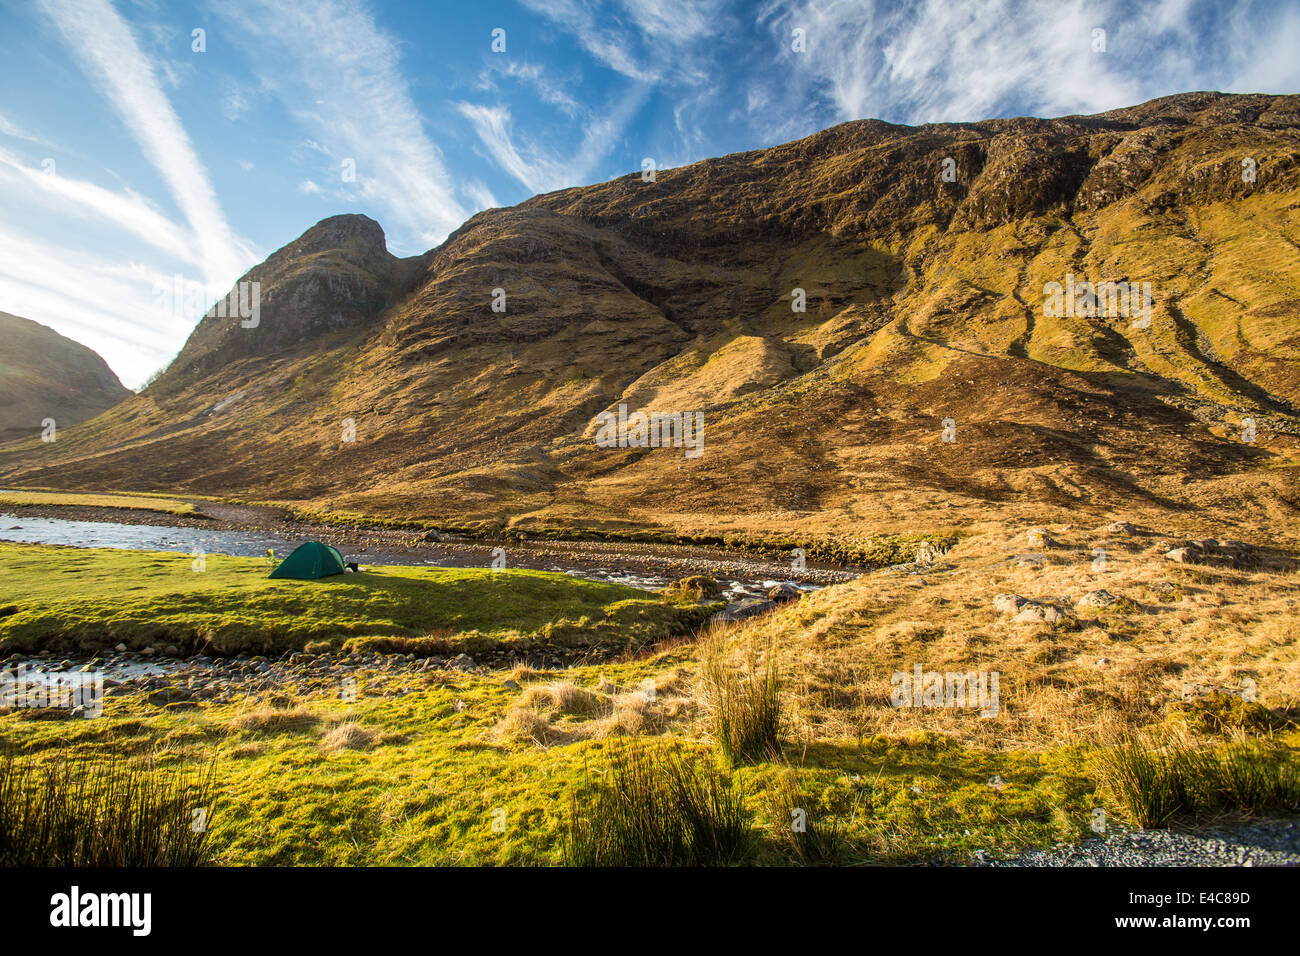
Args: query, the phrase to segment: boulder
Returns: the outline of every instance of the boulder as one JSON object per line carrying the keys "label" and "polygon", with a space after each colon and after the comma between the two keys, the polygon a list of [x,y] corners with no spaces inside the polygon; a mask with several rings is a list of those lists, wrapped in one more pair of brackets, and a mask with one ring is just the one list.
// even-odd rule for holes
{"label": "boulder", "polygon": [[1055,543],[1049,534],[1046,528],[1037,527],[1030,529],[1027,533],[1027,540],[1029,548],[1050,548],[1055,546]]}
{"label": "boulder", "polygon": [[693,598],[697,600],[705,600],[717,597],[722,591],[721,585],[713,578],[706,575],[697,574],[684,577],[672,583],[661,592],[670,597],[684,596]]}
{"label": "boulder", "polygon": [[776,607],[776,603],[770,600],[762,599],[749,599],[729,604],[710,620],[717,622],[729,622],[741,620],[768,612]]}
{"label": "boulder", "polygon": [[772,588],[767,593],[768,599],[776,603],[783,603],[787,601],[798,600],[802,594],[801,590],[796,586],[789,582],[782,582]]}
{"label": "boulder", "polygon": [[1010,615],[1018,612],[1022,606],[1028,603],[1027,599],[1018,595],[1011,593],[1000,593],[993,598],[992,605],[994,609],[1004,614]]}
{"label": "boulder", "polygon": [[1108,607],[1117,602],[1118,598],[1110,592],[1104,589],[1097,589],[1086,593],[1077,602],[1079,607],[1103,608]]}
{"label": "boulder", "polygon": [[1106,530],[1108,534],[1129,536],[1136,533],[1136,527],[1132,524],[1126,521],[1116,521],[1107,526]]}
{"label": "boulder", "polygon": [[1164,557],[1165,559],[1184,564],[1198,564],[1203,562],[1203,554],[1199,548],[1189,546],[1176,548],[1165,552]]}
{"label": "boulder", "polygon": [[1054,626],[1061,623],[1066,619],[1064,613],[1054,606],[1031,602],[1027,602],[1013,619],[1013,623],[1024,624],[1031,624],[1044,623]]}

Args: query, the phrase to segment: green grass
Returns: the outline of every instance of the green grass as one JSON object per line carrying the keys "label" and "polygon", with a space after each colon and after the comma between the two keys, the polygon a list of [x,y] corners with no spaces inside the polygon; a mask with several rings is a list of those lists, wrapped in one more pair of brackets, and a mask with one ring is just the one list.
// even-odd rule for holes
{"label": "green grass", "polygon": [[784,840],[793,861],[803,865],[833,865],[840,862],[847,854],[842,827],[836,815],[823,812],[819,807],[817,797],[802,790],[798,770],[790,768],[779,776],[769,795],[769,805],[774,829]]}
{"label": "green grass", "polygon": [[268,560],[207,555],[204,570],[194,570],[194,558],[186,554],[0,544],[0,655],[46,649],[59,653],[97,652],[121,642],[133,648],[174,644],[184,650],[206,649],[216,653],[279,652],[322,641],[337,646],[354,637],[418,638],[434,633],[440,637],[430,653],[451,648],[471,653],[507,644],[522,649],[535,645],[640,645],[689,628],[708,610],[676,606],[648,593],[619,585],[587,581],[563,574],[525,570],[445,569],[386,567],[314,581],[268,580]]}
{"label": "green grass", "polygon": [[[502,734],[508,715],[535,686],[638,688],[650,681],[706,691],[699,648],[679,644],[661,654],[571,668],[488,673],[356,671],[356,699],[344,700],[330,678],[308,689],[275,688],[289,704],[204,702],[189,710],[158,709],[141,690],[109,694],[99,719],[65,719],[35,711],[0,712],[0,745],[48,765],[150,762],[169,776],[210,772],[214,802],[208,846],[214,863],[236,865],[552,865],[567,862],[629,862],[648,857],[683,862],[782,864],[965,861],[976,848],[998,853],[1087,837],[1093,808],[1140,823],[1134,804],[1097,767],[1104,749],[1088,742],[1029,750],[975,747],[931,732],[829,739],[806,733],[798,690],[751,660],[747,669],[760,714],[771,714],[769,685],[786,709],[756,723],[777,730],[794,769],[772,747],[734,748],[748,760],[727,765],[707,708],[666,718],[661,731],[633,745],[680,762],[629,770],[625,738],[558,733],[543,745]],[[338,645],[348,626],[408,628],[417,642],[433,628],[469,639],[560,641],[588,633],[645,636],[663,624],[680,624],[676,609],[644,593],[536,572],[385,570],[383,588],[351,577],[317,582],[268,581],[263,560],[208,558],[208,571],[192,572],[190,556],[0,545],[0,629],[32,626],[33,614],[62,614],[62,630],[126,621],[247,619],[247,627],[298,638],[312,621],[328,624]],[[1215,761],[1212,784],[1197,789],[1205,764],[1182,778],[1196,812],[1285,810],[1290,778],[1274,758],[1300,737],[1289,725],[1270,743],[1248,744]],[[558,729],[571,731],[595,714],[565,705]],[[659,828],[645,807],[672,807],[675,821]],[[592,602],[588,623],[573,622],[575,600]],[[611,606],[629,617],[619,628],[601,616]],[[360,746],[330,744],[349,725]],[[792,829],[793,810],[803,810],[804,830]],[[465,574],[465,587],[439,590]]]}
{"label": "green grass", "polygon": [[145,510],[178,515],[189,515],[197,513],[193,504],[160,497],[110,494],[89,494],[56,492],[14,491],[0,494],[0,507],[45,506],[112,508],[130,510]]}
{"label": "green grass", "polygon": [[[35,720],[19,712],[0,716],[0,742],[45,759],[148,757],[169,771],[212,767],[215,799],[211,837],[214,863],[225,865],[561,865],[574,793],[585,809],[593,788],[608,777],[621,742],[616,739],[547,747],[502,741],[495,731],[519,694],[501,686],[502,675],[443,674],[396,678],[362,673],[353,703],[325,690],[300,698],[282,722],[240,720],[247,708],[238,704],[208,704],[187,712],[159,711],[138,695],[107,697],[103,717],[89,720]],[[970,851],[1045,845],[1085,837],[1097,798],[1083,749],[1035,753],[982,751],[932,736],[812,745],[801,757],[797,783],[811,824],[834,820],[841,835],[840,864],[965,859]],[[782,763],[764,763],[731,769],[729,776],[752,818],[753,838],[744,862],[788,865],[790,816],[772,809],[788,768]],[[603,677],[631,687],[666,665],[664,658],[573,669],[572,679],[588,685]],[[328,750],[324,743],[332,728],[351,721],[376,733],[376,744],[365,750]],[[651,746],[679,747],[700,772],[717,757],[684,725]],[[383,697],[386,688],[414,686],[407,697]],[[1008,782],[1000,792],[986,784],[996,774]]]}

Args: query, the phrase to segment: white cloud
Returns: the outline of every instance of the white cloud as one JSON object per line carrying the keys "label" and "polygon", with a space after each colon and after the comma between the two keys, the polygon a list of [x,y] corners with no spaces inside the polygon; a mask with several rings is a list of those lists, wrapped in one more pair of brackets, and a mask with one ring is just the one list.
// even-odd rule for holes
{"label": "white cloud", "polygon": [[571,118],[577,117],[582,112],[582,107],[560,82],[553,79],[541,65],[511,58],[492,56],[487,61],[489,65],[479,76],[479,90],[493,91],[497,89],[496,76],[517,80],[531,87],[542,101],[559,109]]}
{"label": "white cloud", "polygon": [[[1005,0],[975,0],[963,4],[934,0],[901,5],[870,0],[769,0],[757,19],[772,35],[775,73],[754,75],[766,95],[750,97],[753,122],[785,135],[800,135],[839,120],[878,117],[897,122],[975,121],[1011,111],[1046,116],[1104,111],[1187,90],[1216,89],[1294,91],[1300,83],[1300,67],[1294,54],[1300,35],[1297,13],[1242,0],[1233,5],[1207,0],[1158,0],[1140,5],[1107,0],[1071,0],[1050,4],[1026,4]],[[806,30],[807,53],[790,51],[792,29]],[[1105,52],[1093,51],[1094,30],[1105,30]]]}
{"label": "white cloud", "polygon": [[[732,28],[726,14],[727,0],[620,0],[615,4],[603,4],[589,0],[520,0],[528,8],[550,19],[571,34],[591,56],[611,69],[637,82],[693,85],[709,81],[709,67],[720,68],[715,55]],[[718,42],[703,42],[716,37]]]}
{"label": "white cloud", "polygon": [[157,168],[193,231],[207,281],[232,283],[255,260],[252,251],[233,234],[225,219],[205,169],[172,106],[161,89],[151,61],[142,52],[126,24],[106,0],[41,0],[41,5],[58,26],[68,46],[142,148],[145,157]]}
{"label": "white cloud", "polygon": [[1233,57],[1228,66],[1228,75],[1221,85],[1224,90],[1239,92],[1294,93],[1300,90],[1300,10],[1293,6],[1277,10],[1275,17],[1267,20],[1248,8],[1240,8],[1221,24],[1221,40],[1234,49],[1250,51],[1248,55]]}
{"label": "white cloud", "polygon": [[46,202],[54,202],[57,208],[49,211],[80,217],[91,214],[116,225],[156,247],[193,265],[201,266],[202,262],[189,232],[157,211],[149,201],[130,190],[115,192],[88,181],[68,177],[60,174],[50,175],[43,170],[27,166],[7,151],[0,149],[0,182],[25,192],[39,191]]}
{"label": "white cloud", "polygon": [[581,141],[570,156],[564,157],[538,143],[516,136],[512,128],[512,115],[507,107],[459,103],[456,108],[469,121],[492,159],[505,171],[535,193],[546,192],[586,183],[611,150],[633,114],[643,105],[650,92],[645,87],[637,86],[630,89],[615,107],[592,121],[583,131]]}
{"label": "white cloud", "polygon": [[168,286],[173,278],[141,264],[121,262],[32,240],[31,236],[0,228],[0,298],[6,311],[38,321],[98,352],[128,387],[137,387],[180,349],[198,317],[161,311],[156,290]]}
{"label": "white cloud", "polygon": [[252,106],[244,90],[237,87],[229,90],[222,100],[222,112],[227,120],[236,121],[246,113]]}
{"label": "white cloud", "polygon": [[41,145],[51,145],[11,121],[1,113],[0,115],[0,134],[14,138],[23,140]]}
{"label": "white cloud", "polygon": [[476,211],[497,207],[501,205],[487,186],[477,179],[472,179],[462,182],[460,189],[461,193],[469,200],[472,208]]}
{"label": "white cloud", "polygon": [[301,182],[297,187],[299,191],[308,194],[318,194],[322,191],[320,186],[312,180],[308,179]]}
{"label": "white cloud", "polygon": [[[316,126],[314,135],[328,152],[356,160],[357,183],[363,195],[384,205],[392,217],[431,244],[439,241],[466,218],[466,210],[455,198],[452,180],[443,163],[441,153],[428,137],[401,70],[401,59],[396,41],[377,27],[369,11],[356,0],[327,0],[309,5],[273,4],[263,0],[244,0],[217,8],[248,33],[278,48],[260,52],[253,62],[263,73],[263,85],[275,90],[291,109],[308,102],[313,106],[297,115]],[[296,80],[270,74],[286,61],[295,65]]]}

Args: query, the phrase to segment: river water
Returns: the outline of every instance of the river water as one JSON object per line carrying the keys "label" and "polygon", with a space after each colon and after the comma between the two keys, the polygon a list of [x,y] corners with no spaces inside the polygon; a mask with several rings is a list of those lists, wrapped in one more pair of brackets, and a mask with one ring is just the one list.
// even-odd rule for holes
{"label": "river water", "polygon": [[[645,567],[626,567],[633,561],[620,560],[620,555],[601,552],[601,545],[565,545],[578,550],[567,553],[552,542],[475,542],[405,548],[396,545],[358,546],[353,550],[334,540],[346,560],[360,564],[441,567],[489,567],[498,548],[504,548],[507,566],[561,572],[592,580],[622,584],[653,591],[694,570],[712,574],[725,589],[728,600],[759,594],[780,582],[790,580],[804,590],[815,590],[818,584],[801,581],[782,564],[751,559],[728,560],[713,553],[691,555],[689,561],[670,561],[682,569],[675,572],[663,567],[665,548],[652,549],[652,558]],[[261,557],[271,548],[282,559],[307,538],[272,532],[77,520],[0,513],[0,541],[84,547]]]}

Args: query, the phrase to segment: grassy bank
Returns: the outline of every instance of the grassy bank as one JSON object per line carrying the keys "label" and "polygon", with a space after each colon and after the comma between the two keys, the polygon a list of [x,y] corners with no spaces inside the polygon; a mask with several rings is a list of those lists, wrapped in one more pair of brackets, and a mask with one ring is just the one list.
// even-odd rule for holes
{"label": "grassy bank", "polygon": [[[152,707],[141,694],[109,697],[101,719],[40,721],[20,712],[0,716],[0,746],[17,747],[35,761],[72,759],[153,763],[168,772],[212,772],[211,845],[214,862],[228,865],[557,864],[574,858],[573,827],[589,827],[619,785],[625,813],[653,822],[655,787],[620,781],[620,757],[629,741],[684,762],[701,780],[722,781],[732,804],[729,817],[743,817],[744,838],[728,863],[794,864],[810,861],[806,837],[791,829],[792,809],[802,811],[814,833],[833,834],[833,859],[840,864],[967,860],[975,849],[997,853],[1087,838],[1094,808],[1102,807],[1114,823],[1131,822],[1127,796],[1106,786],[1099,746],[1063,744],[1040,750],[984,748],[930,732],[811,742],[785,738],[783,752],[746,764],[723,760],[700,713],[689,705],[698,671],[692,654],[677,652],[631,662],[567,669],[562,678],[584,693],[555,695],[555,673],[359,675],[356,699],[349,702],[328,691],[301,695],[275,709],[253,700],[176,712]],[[661,722],[630,728],[612,719],[649,682],[657,687]],[[520,706],[546,709],[549,724],[542,740],[517,734],[509,716]],[[691,852],[679,861],[722,859]]]}
{"label": "grassy bank", "polygon": [[145,495],[95,494],[49,491],[13,491],[0,494],[0,508],[41,506],[62,507],[91,507],[111,509],[144,510],[177,515],[194,515],[197,510],[192,503]]}
{"label": "grassy bank", "polygon": [[337,648],[350,639],[404,641],[403,650],[470,653],[504,645],[525,649],[540,642],[552,645],[615,644],[634,647],[684,630],[701,620],[708,610],[673,605],[643,591],[541,571],[386,567],[314,581],[268,580],[269,560],[209,555],[200,561],[186,554],[53,547],[0,543],[0,654],[49,650],[62,654],[98,652],[122,643],[133,649],[174,645],[183,651],[275,653],[323,641]]}
{"label": "grassy bank", "polygon": [[[1172,825],[1297,811],[1300,806],[1295,610],[1300,584],[1289,556],[1263,551],[1245,567],[1188,566],[1167,560],[1157,537],[1061,527],[1039,562],[1021,562],[1025,528],[969,538],[924,574],[882,573],[807,595],[765,616],[714,628],[669,650],[565,667],[470,672],[361,664],[354,670],[317,670],[318,680],[176,705],[155,703],[148,688],[115,687],[98,719],[73,719],[30,709],[0,713],[0,743],[35,761],[124,761],[212,775],[211,858],[225,864],[841,863],[968,861],[975,849],[997,854],[1089,838],[1100,808],[1111,827]],[[2,546],[0,613],[0,635],[52,613],[43,641],[69,640],[89,620],[194,621],[308,638],[317,626],[332,628],[334,646],[359,635],[405,647],[428,633],[552,645],[602,632],[636,640],[683,624],[684,610],[626,589],[533,572],[386,570],[375,577],[315,582],[267,582],[265,561],[209,558],[208,571],[191,572],[189,556]],[[975,706],[895,706],[894,679],[919,665],[927,671],[1000,674],[998,709],[987,717]],[[1058,622],[1008,615],[993,599],[1009,592],[1061,604],[1067,614]],[[1114,600],[1101,607],[1081,599],[1103,586]]]}

